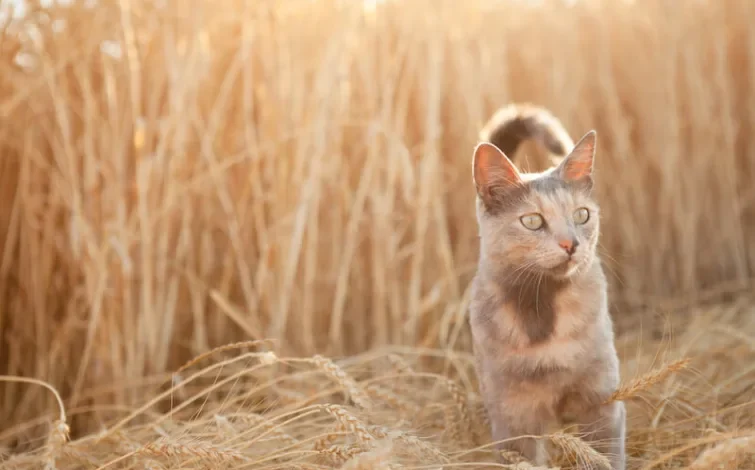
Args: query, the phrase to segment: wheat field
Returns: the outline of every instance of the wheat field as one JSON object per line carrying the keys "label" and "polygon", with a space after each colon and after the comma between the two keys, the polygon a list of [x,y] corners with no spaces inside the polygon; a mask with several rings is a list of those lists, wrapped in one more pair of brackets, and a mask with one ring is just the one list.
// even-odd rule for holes
{"label": "wheat field", "polygon": [[[529,101],[550,108],[576,139],[590,129],[598,130],[597,182],[603,217],[600,251],[611,282],[611,301],[624,384],[615,398],[627,402],[629,469],[755,469],[755,235],[755,38],[755,2],[748,0],[607,0],[388,0],[377,2],[334,0],[73,0],[64,2],[0,2],[0,372],[0,469],[109,469],[536,468],[508,454],[509,465],[496,464],[472,366],[466,312],[478,249],[470,162],[479,128],[498,106]],[[575,433],[556,429],[546,437],[553,450],[552,469],[600,468],[603,462]],[[525,168],[540,166],[543,154],[531,144],[517,154]]]}

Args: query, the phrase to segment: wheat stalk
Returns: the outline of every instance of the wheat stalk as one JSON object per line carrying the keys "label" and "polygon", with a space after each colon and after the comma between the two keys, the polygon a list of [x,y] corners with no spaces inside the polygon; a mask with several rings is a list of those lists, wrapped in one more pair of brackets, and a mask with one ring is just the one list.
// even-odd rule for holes
{"label": "wheat stalk", "polygon": [[60,453],[69,437],[69,426],[61,420],[54,421],[45,446],[45,470],[52,470],[56,469],[56,458]]}
{"label": "wheat stalk", "polygon": [[390,363],[397,372],[401,374],[412,375],[414,372],[414,370],[408,362],[402,357],[396,354],[390,354],[386,357]]}
{"label": "wheat stalk", "polygon": [[512,470],[560,470],[560,468],[545,467],[541,466],[537,466],[525,461],[521,461],[523,462],[519,462],[512,464],[509,468]]}
{"label": "wheat stalk", "polygon": [[346,410],[343,406],[332,404],[323,405],[323,409],[329,414],[334,417],[342,428],[352,433],[360,443],[366,446],[371,446],[375,439],[366,426],[357,418]]}
{"label": "wheat stalk", "polygon": [[161,463],[153,459],[145,459],[145,460],[141,462],[141,464],[145,470],[165,470],[167,467]]}
{"label": "wheat stalk", "polygon": [[75,460],[88,466],[95,468],[99,467],[101,464],[100,462],[91,456],[86,453],[74,448],[70,444],[61,449],[62,455]]}
{"label": "wheat stalk", "polygon": [[211,443],[194,440],[187,442],[174,441],[167,438],[162,438],[154,442],[149,443],[140,449],[138,452],[154,456],[164,456],[173,457],[188,456],[198,458],[205,461],[224,462],[235,463],[248,461],[248,458],[242,453],[235,450]]}
{"label": "wheat stalk", "polygon": [[220,433],[224,434],[224,437],[228,438],[232,438],[237,436],[238,432],[230,421],[224,416],[219,414],[215,414],[214,417],[215,423],[217,428]]}
{"label": "wheat stalk", "polygon": [[381,439],[388,439],[392,441],[396,444],[401,443],[408,449],[415,451],[426,460],[430,460],[434,459],[443,462],[448,462],[449,458],[442,451],[431,444],[421,439],[414,435],[398,429],[387,429],[381,426],[372,426],[370,430],[372,434]]}
{"label": "wheat stalk", "polygon": [[339,433],[346,432],[346,428],[339,422],[334,432],[331,432],[321,436],[316,439],[313,446],[314,450],[321,452],[326,449],[337,441],[340,436]]}
{"label": "wheat stalk", "polygon": [[599,453],[583,440],[571,435],[563,433],[556,433],[549,436],[550,440],[563,449],[570,458],[573,457],[578,461],[592,466],[587,468],[602,468],[608,470],[612,469],[610,463],[607,457]]}
{"label": "wheat stalk", "polygon": [[364,450],[361,446],[351,445],[334,445],[320,450],[321,455],[326,456],[332,462],[340,465],[357,455],[364,452]]}
{"label": "wheat stalk", "polygon": [[395,410],[410,414],[419,412],[419,406],[412,402],[408,397],[402,396],[376,384],[371,384],[364,388],[369,396],[377,399],[387,404]]}
{"label": "wheat stalk", "polygon": [[[235,415],[233,419],[246,423],[248,423],[252,426],[259,428],[259,435],[270,433],[270,436],[262,440],[278,440],[287,446],[293,446],[299,444],[298,440],[285,431],[274,421],[256,413],[246,413]],[[214,417],[216,423],[235,435],[238,435],[235,425],[225,416],[217,414]]]}
{"label": "wheat stalk", "polygon": [[746,456],[755,455],[755,435],[748,436],[727,440],[703,452],[686,470],[726,470],[735,469]]}
{"label": "wheat stalk", "polygon": [[453,400],[455,413],[446,414],[446,423],[447,429],[451,438],[458,442],[461,438],[466,442],[470,442],[472,428],[466,395],[462,391],[462,390],[454,381],[449,378],[443,378],[444,383]]}
{"label": "wheat stalk", "polygon": [[685,358],[666,364],[657,369],[631,381],[631,382],[618,388],[605,403],[609,403],[615,401],[621,401],[626,400],[635,396],[640,392],[649,388],[658,383],[662,382],[671,375],[687,368],[690,362],[690,358]]}
{"label": "wheat stalk", "polygon": [[[273,341],[269,339],[265,339],[263,340],[256,340],[231,343],[214,348],[191,359],[186,362],[173,373],[177,375],[185,370],[200,362],[204,359],[214,354],[244,348],[249,348],[256,347]],[[264,354],[267,352],[263,352],[260,354]]]}
{"label": "wheat stalk", "polygon": [[368,396],[359,386],[356,381],[352,378],[332,361],[320,355],[316,355],[310,360],[340,385],[350,398],[353,403],[359,407],[366,410],[371,408],[371,402]]}
{"label": "wheat stalk", "polygon": [[467,402],[470,403],[471,413],[472,418],[471,420],[472,432],[475,444],[481,444],[483,441],[483,436],[489,432],[490,427],[490,423],[487,411],[483,402],[477,393],[470,392],[467,397]]}
{"label": "wheat stalk", "polygon": [[59,419],[53,422],[47,437],[44,454],[45,470],[56,470],[56,458],[68,440],[70,430],[67,421],[65,409],[62,398],[56,389],[49,384],[43,381],[31,378],[12,376],[0,376],[0,381],[31,384],[41,386],[45,388],[53,394],[57,403],[59,410]]}
{"label": "wheat stalk", "polygon": [[393,470],[399,470],[402,466],[395,463],[388,463],[393,449],[390,441],[382,441],[371,450],[360,453],[352,457],[340,467],[343,470],[374,470],[378,469]]}

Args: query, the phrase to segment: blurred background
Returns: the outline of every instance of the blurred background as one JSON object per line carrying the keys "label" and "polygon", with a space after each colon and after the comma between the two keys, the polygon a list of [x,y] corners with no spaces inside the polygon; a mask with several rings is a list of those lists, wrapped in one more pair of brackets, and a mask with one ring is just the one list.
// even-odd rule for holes
{"label": "blurred background", "polygon": [[[271,339],[279,354],[349,356],[387,345],[469,351],[466,312],[478,250],[470,160],[479,129],[495,109],[511,102],[529,102],[549,108],[576,139],[592,128],[598,131],[597,181],[603,216],[601,250],[611,285],[611,306],[618,333],[642,330],[645,337],[665,336],[669,312],[682,311],[682,323],[694,320],[692,307],[749,296],[755,264],[755,92],[755,2],[748,0],[551,0],[393,0],[365,2],[354,0],[70,0],[66,2],[3,0],[0,12],[0,374],[42,379],[58,389],[70,411],[74,434],[100,429],[107,420],[148,400],[182,363],[219,345],[254,339]],[[57,409],[55,399],[42,388],[0,381],[0,447],[31,448]],[[538,156],[539,148],[526,145],[518,156]],[[636,345],[621,354],[637,354]]]}

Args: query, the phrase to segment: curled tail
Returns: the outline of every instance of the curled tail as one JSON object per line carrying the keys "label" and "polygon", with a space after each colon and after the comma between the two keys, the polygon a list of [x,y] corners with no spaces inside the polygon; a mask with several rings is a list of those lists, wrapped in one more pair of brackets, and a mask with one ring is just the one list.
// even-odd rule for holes
{"label": "curled tail", "polygon": [[560,121],[545,108],[527,104],[511,104],[496,111],[480,132],[480,139],[494,144],[511,159],[521,143],[528,139],[533,139],[548,150],[555,158],[554,163],[567,155],[574,148],[574,143]]}

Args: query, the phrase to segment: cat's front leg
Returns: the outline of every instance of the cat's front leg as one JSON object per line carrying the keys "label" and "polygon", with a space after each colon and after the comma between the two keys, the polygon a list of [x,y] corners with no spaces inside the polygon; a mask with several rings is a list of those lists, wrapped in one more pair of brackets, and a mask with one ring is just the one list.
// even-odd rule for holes
{"label": "cat's front leg", "polygon": [[[515,403],[508,403],[501,401],[490,407],[488,412],[491,425],[491,434],[497,450],[503,452],[517,452],[529,462],[536,465],[545,465],[547,457],[544,451],[543,443],[539,437],[544,431],[547,418],[541,413],[533,413],[525,407],[519,406]],[[508,463],[503,455],[499,455],[499,460],[503,463]]]}
{"label": "cat's front leg", "polygon": [[625,444],[626,430],[626,412],[624,402],[616,402],[599,405],[586,409],[578,419],[580,430],[584,432],[584,438],[593,448],[607,457],[610,461],[612,470],[625,470],[626,466]]}

